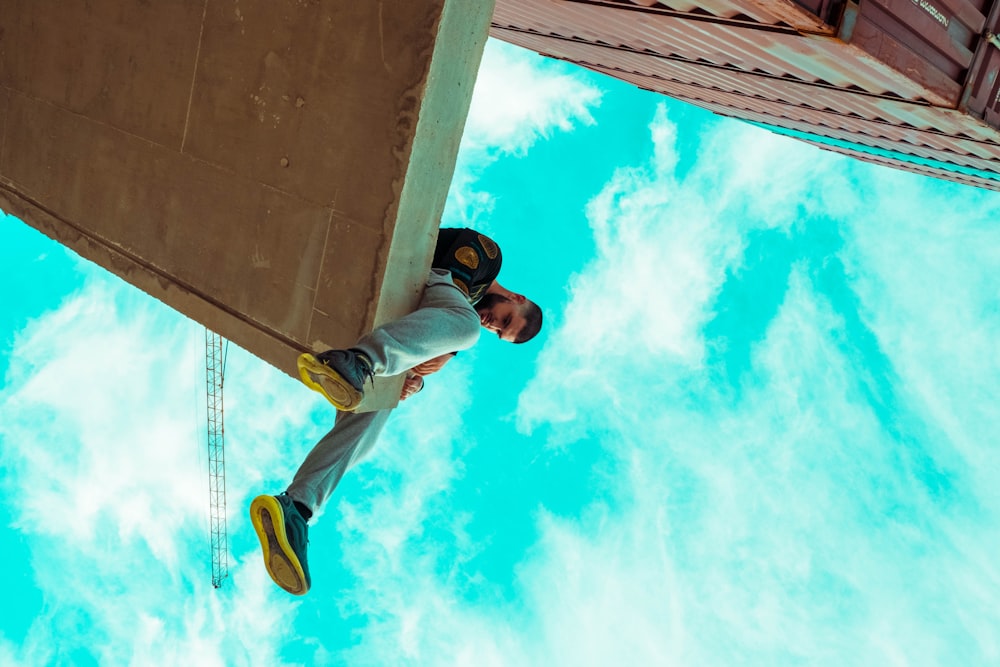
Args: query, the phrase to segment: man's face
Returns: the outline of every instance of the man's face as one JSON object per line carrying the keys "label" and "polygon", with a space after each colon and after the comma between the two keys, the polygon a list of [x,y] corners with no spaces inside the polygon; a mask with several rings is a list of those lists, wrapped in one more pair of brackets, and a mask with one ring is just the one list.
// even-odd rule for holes
{"label": "man's face", "polygon": [[514,342],[525,323],[525,319],[520,310],[520,305],[515,302],[497,294],[487,294],[475,307],[483,327],[498,335],[500,339],[510,342]]}

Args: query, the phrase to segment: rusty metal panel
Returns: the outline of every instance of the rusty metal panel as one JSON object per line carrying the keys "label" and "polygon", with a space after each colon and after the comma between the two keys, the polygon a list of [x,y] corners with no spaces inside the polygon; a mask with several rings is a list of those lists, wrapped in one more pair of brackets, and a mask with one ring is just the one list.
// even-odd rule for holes
{"label": "rusty metal panel", "polygon": [[[674,67],[669,78],[691,83],[699,83],[727,91],[740,92],[775,101],[800,106],[805,112],[824,111],[915,128],[992,144],[1000,143],[1000,133],[964,114],[951,109],[922,104],[896,98],[875,96],[856,91],[816,86],[804,86],[788,80],[750,75],[746,73],[715,69],[707,76],[705,68],[694,68],[671,62]],[[628,75],[620,77],[644,87],[668,92],[660,83],[642,75]]]}
{"label": "rusty metal panel", "polygon": [[[884,152],[879,162],[995,190],[999,184],[987,176],[1000,173],[1000,41],[994,36],[1000,28],[1000,0],[846,0],[842,14],[834,13],[828,0],[498,0],[491,31],[495,37],[697,105],[721,114]],[[822,34],[815,26],[835,27],[836,35]],[[792,20],[785,18],[793,1]]]}
{"label": "rusty metal panel", "polygon": [[[567,45],[581,42],[610,47],[615,50],[683,58],[750,72],[759,71],[775,76],[845,88],[859,88],[869,93],[890,95],[952,107],[955,100],[943,96],[934,89],[910,79],[860,48],[845,44],[841,39],[820,35],[804,35],[787,28],[722,24],[708,19],[696,21],[561,0],[501,0],[495,9],[492,34],[497,37],[560,58],[576,60],[566,53]],[[609,50],[601,64],[615,66],[619,57]]]}
{"label": "rusty metal panel", "polygon": [[950,106],[957,104],[985,18],[972,0],[916,0],[861,0],[860,4],[849,3],[840,35],[844,40],[861,48],[902,73],[937,92],[951,102]]}
{"label": "rusty metal panel", "polygon": [[[923,101],[920,88],[902,81],[890,82],[888,78],[880,81],[874,81],[879,73],[867,71],[862,62],[856,68],[866,76],[867,89],[855,85],[849,80],[840,80],[831,72],[824,72],[829,78],[814,77],[802,72],[802,78],[788,72],[770,71],[753,65],[763,64],[748,56],[736,62],[727,63],[725,58],[719,58],[714,63],[705,58],[689,57],[682,55],[663,55],[578,40],[567,40],[560,37],[546,36],[530,32],[500,28],[495,25],[490,31],[493,36],[546,55],[581,64],[598,64],[626,71],[643,72],[649,70],[658,70],[664,66],[660,59],[671,61],[669,67],[687,66],[709,74],[725,71],[743,73],[756,77],[769,77],[773,80],[781,80],[789,83],[848,90],[860,89],[875,95],[889,95],[915,101]],[[893,83],[892,90],[880,85]],[[892,73],[891,77],[900,78],[897,73]]]}
{"label": "rusty metal panel", "polygon": [[899,142],[885,138],[839,130],[828,126],[793,120],[766,112],[730,107],[717,102],[692,98],[684,100],[719,114],[766,125],[774,126],[839,141],[848,142],[875,149],[900,153],[924,160],[951,164],[958,168],[964,168],[989,173],[1000,174],[1000,160],[984,158],[907,143]]}
{"label": "rusty metal panel", "polygon": [[1000,2],[996,2],[989,16],[984,32],[993,38],[982,39],[977,50],[964,92],[961,107],[981,118],[992,127],[1000,128],[1000,39],[996,36],[1000,28]]}
{"label": "rusty metal panel", "polygon": [[801,140],[819,148],[848,156],[866,162],[923,175],[990,190],[1000,191],[1000,182],[992,179],[979,177],[941,169],[935,169],[915,164],[901,162],[842,147],[836,147],[803,139]]}
{"label": "rusty metal panel", "polygon": [[[868,145],[884,150],[906,153],[919,158],[943,162],[988,173],[1000,173],[1000,144],[996,141],[976,141],[956,136],[849,115],[844,115],[761,99],[755,96],[721,91],[673,82],[657,81],[662,92],[722,115],[761,123],[786,127],[800,131]],[[953,120],[961,120],[968,124],[978,123],[974,118],[954,111],[930,107],[922,107],[928,112]],[[637,85],[647,88],[643,81],[636,80]],[[979,126],[996,135],[990,127]]]}
{"label": "rusty metal panel", "polygon": [[[775,77],[762,72],[749,72],[694,62],[674,57],[660,57],[537,35],[516,32],[509,40],[531,49],[548,54],[558,48],[564,58],[587,67],[633,83],[643,88],[670,94],[664,82],[675,81],[696,84],[733,92],[742,92],[811,109],[825,110],[924,129],[965,136],[977,141],[1000,142],[1000,134],[964,114],[941,108],[891,97],[879,97],[856,90],[839,88],[822,84],[808,84],[785,77]],[[616,66],[602,65],[613,60]]]}
{"label": "rusty metal panel", "polygon": [[[841,138],[848,135],[863,135],[895,144],[903,143],[927,148],[940,152],[941,156],[953,153],[994,161],[1000,160],[1000,144],[980,142],[936,132],[822,110],[808,109],[799,106],[761,99],[753,96],[702,88],[694,85],[670,82],[664,91],[672,97],[694,102],[715,103],[728,109],[725,115],[739,117],[742,111],[761,113],[772,117],[815,127],[829,128],[838,132]],[[992,168],[1000,173],[1000,161]]]}
{"label": "rusty metal panel", "polygon": [[882,28],[920,56],[938,68],[948,72],[961,71],[969,67],[973,54],[972,50],[978,40],[978,32],[986,18],[973,7],[956,0],[965,10],[962,14],[973,26],[965,25],[960,17],[942,3],[923,0],[862,0],[860,7],[860,18],[866,18]]}
{"label": "rusty metal panel", "polygon": [[851,143],[864,147],[902,154],[923,160],[949,164],[955,167],[995,174],[1000,174],[1000,159],[985,159],[970,155],[935,149],[924,146],[895,141],[890,139],[846,131],[830,127],[801,122],[760,112],[732,108],[716,103],[701,101],[698,105],[711,111],[767,125],[771,125],[802,133],[809,134],[838,141]]}
{"label": "rusty metal panel", "polygon": [[836,21],[843,3],[835,0],[796,0],[795,5],[804,9],[816,17],[825,24],[832,23]]}
{"label": "rusty metal panel", "polygon": [[[733,85],[727,91],[710,85],[703,78],[695,82],[652,77],[635,73],[613,72],[595,66],[595,71],[606,73],[644,88],[686,100],[696,99],[724,104],[733,108],[754,110],[800,121],[893,140],[992,159],[1000,158],[1000,132],[984,126],[967,115],[939,108],[871,97],[842,91],[802,91],[800,87],[778,81],[777,91],[765,91],[762,86]],[[791,88],[790,92],[814,93],[811,100],[805,94],[801,100],[791,99],[780,90],[782,84]],[[975,139],[960,131],[969,128],[979,130]],[[818,93],[833,93],[820,100]],[[861,102],[878,103],[862,107]]]}
{"label": "rusty metal panel", "polygon": [[975,81],[975,89],[978,95],[974,98],[977,106],[970,105],[969,109],[977,111],[981,114],[984,121],[993,127],[1000,128],[1000,77],[997,72],[1000,68],[1000,49],[991,47],[986,49],[987,53],[984,64]]}
{"label": "rusty metal panel", "polygon": [[670,15],[698,20],[707,16],[724,19],[769,25],[775,25],[780,22],[771,14],[744,0],[664,0],[645,2],[641,5],[624,0],[566,0],[572,2],[606,6],[613,9],[642,12],[653,14]]}
{"label": "rusty metal panel", "polygon": [[804,8],[789,0],[567,0],[565,1],[608,6],[613,8],[665,15],[673,15],[694,20],[702,20],[708,15],[715,18],[740,23],[754,23],[765,25],[792,27],[799,31],[833,34],[834,29],[818,16],[816,12],[830,13],[830,5],[835,4],[834,0],[808,0],[814,7]]}

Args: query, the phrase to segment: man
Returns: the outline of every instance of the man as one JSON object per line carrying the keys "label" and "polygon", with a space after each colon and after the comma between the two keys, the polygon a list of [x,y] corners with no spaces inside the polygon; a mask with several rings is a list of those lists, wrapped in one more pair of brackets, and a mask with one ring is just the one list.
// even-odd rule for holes
{"label": "man", "polygon": [[522,295],[508,291],[496,282],[502,259],[499,247],[489,238],[470,229],[442,229],[439,234],[431,271],[418,308],[407,316],[374,329],[348,350],[331,350],[315,355],[305,353],[297,360],[304,384],[324,395],[339,411],[334,427],[308,454],[287,490],[278,496],[261,495],[254,499],[249,512],[262,547],[266,569],[275,583],[296,596],[307,593],[311,584],[306,557],[307,522],[327,500],[346,471],[372,449],[391,411],[353,412],[363,400],[365,384],[375,376],[391,376],[407,372],[400,399],[405,399],[423,388],[423,377],[441,369],[458,352],[474,345],[483,327],[509,342],[522,343],[536,336],[543,320],[539,307]]}

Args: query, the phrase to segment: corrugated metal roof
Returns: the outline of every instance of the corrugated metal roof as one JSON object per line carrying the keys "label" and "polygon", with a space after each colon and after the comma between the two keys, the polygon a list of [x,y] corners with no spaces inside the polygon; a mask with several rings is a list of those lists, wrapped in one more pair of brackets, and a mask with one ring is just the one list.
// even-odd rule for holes
{"label": "corrugated metal roof", "polygon": [[874,145],[862,140],[857,140],[850,137],[839,138],[820,133],[805,132],[785,127],[773,125],[760,125],[764,128],[779,134],[820,144],[824,147],[838,147],[882,158],[935,170],[942,170],[966,176],[990,180],[1000,185],[1000,174],[991,171],[979,169],[973,166],[961,165],[911,153],[904,153],[891,148]]}
{"label": "corrugated metal roof", "polygon": [[[800,138],[811,136],[814,143],[854,147],[846,151],[882,163],[900,162],[901,168],[996,189],[989,175],[1000,173],[1000,58],[1000,41],[995,48],[980,38],[980,31],[996,31],[1000,22],[1000,2],[989,6],[987,0],[847,0],[842,17],[830,12],[826,0],[691,0],[498,0],[491,31],[496,37],[731,116],[777,127]],[[826,25],[804,6],[822,14],[837,25]]]}
{"label": "corrugated metal roof", "polygon": [[927,167],[915,164],[901,162],[843,147],[825,145],[818,142],[802,139],[804,141],[820,148],[845,155],[866,162],[892,168],[951,181],[985,189],[1000,191],[1000,184],[993,180]]}
{"label": "corrugated metal roof", "polygon": [[704,85],[686,83],[628,73],[610,71],[596,66],[594,69],[639,85],[680,99],[716,102],[734,109],[726,115],[735,115],[736,109],[747,109],[818,125],[940,149],[992,159],[1000,158],[999,132],[985,126],[983,133],[993,137],[994,141],[950,135],[935,128],[933,121],[950,116],[965,117],[958,113],[945,114],[935,107],[917,107],[916,112],[925,115],[923,128],[903,123],[892,123],[885,120],[884,116],[864,117],[859,114],[843,113],[827,108],[820,108],[743,92],[726,91]]}
{"label": "corrugated metal roof", "polygon": [[792,27],[800,31],[833,34],[833,28],[815,13],[794,3],[779,0],[574,0],[591,4],[604,5],[620,9],[663,14],[673,12],[688,14],[697,19],[709,15],[716,18],[766,25]]}
{"label": "corrugated metal roof", "polygon": [[730,91],[740,91],[778,101],[799,105],[807,109],[823,109],[927,129],[937,130],[946,134],[967,134],[971,139],[994,142],[1000,140],[1000,133],[981,124],[970,124],[967,116],[923,103],[867,94],[862,91],[838,88],[822,84],[808,84],[787,78],[776,77],[757,72],[748,72],[684,60],[638,53],[578,42],[563,42],[539,36],[516,34],[518,44],[549,55],[554,46],[560,47],[562,58],[660,92],[669,92],[656,79],[694,83]]}
{"label": "corrugated metal roof", "polygon": [[[671,16],[660,16],[564,0],[499,0],[494,15],[494,35],[558,57],[572,59],[562,53],[574,41],[614,47],[627,51],[679,57],[692,61],[700,61],[750,72],[758,71],[807,83],[821,83],[844,88],[856,87],[874,94],[889,94],[913,100],[925,100],[940,104],[954,104],[937,92],[909,79],[865,52],[832,37],[800,34],[794,30],[769,26],[752,27],[726,24],[707,20],[687,20]],[[533,35],[546,40],[542,49],[526,45]],[[507,32],[499,33],[502,29],[524,33],[520,36]]]}
{"label": "corrugated metal roof", "polygon": [[880,150],[893,152],[926,161],[954,165],[955,169],[964,168],[990,173],[1000,173],[1000,161],[983,158],[972,155],[937,149],[926,146],[893,140],[888,138],[847,131],[823,125],[799,121],[761,111],[745,109],[736,109],[716,102],[700,100],[688,100],[698,105],[718,113],[734,116],[761,124],[770,125],[840,141],[854,142],[858,145]]}

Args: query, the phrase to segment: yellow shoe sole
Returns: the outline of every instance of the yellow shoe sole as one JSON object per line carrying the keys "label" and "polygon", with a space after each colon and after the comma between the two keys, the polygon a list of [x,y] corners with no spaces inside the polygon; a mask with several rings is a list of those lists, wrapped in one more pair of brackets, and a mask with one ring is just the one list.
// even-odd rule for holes
{"label": "yellow shoe sole", "polygon": [[260,541],[266,570],[276,584],[293,595],[305,595],[308,591],[305,575],[298,558],[287,541],[283,510],[279,502],[273,496],[263,495],[255,498],[250,505],[250,514],[253,526]]}
{"label": "yellow shoe sole", "polygon": [[346,411],[354,411],[360,404],[363,397],[363,393],[354,388],[349,382],[333,369],[319,361],[315,356],[309,353],[302,353],[297,360],[297,364],[301,380],[306,386],[322,395],[339,410]]}

